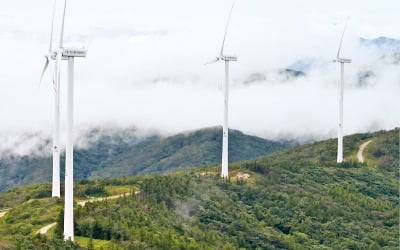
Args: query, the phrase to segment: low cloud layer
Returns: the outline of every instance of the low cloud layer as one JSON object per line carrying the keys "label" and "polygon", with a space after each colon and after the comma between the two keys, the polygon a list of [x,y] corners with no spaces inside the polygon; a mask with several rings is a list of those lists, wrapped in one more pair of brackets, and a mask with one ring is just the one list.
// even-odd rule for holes
{"label": "low cloud layer", "polygon": [[[372,3],[355,4],[344,1],[327,6],[316,1],[310,1],[306,6],[298,1],[284,1],[272,4],[259,0],[239,1],[234,13],[227,43],[227,52],[236,52],[240,60],[232,65],[232,83],[230,89],[230,126],[248,133],[268,138],[292,137],[297,138],[325,138],[335,136],[338,112],[337,66],[329,62],[334,58],[345,17],[351,15],[349,27],[344,40],[343,55],[354,60],[345,70],[346,80],[344,126],[346,134],[382,129],[389,129],[399,126],[400,107],[398,101],[400,90],[400,76],[399,65],[393,62],[381,48],[360,45],[360,37],[373,38],[380,36],[400,38],[397,13],[399,1],[388,1],[392,4]],[[75,123],[78,129],[96,126],[134,126],[143,131],[157,131],[168,134],[221,124],[223,111],[222,86],[224,68],[222,63],[206,66],[201,65],[218,54],[226,17],[231,1],[205,1],[191,2],[154,0],[137,3],[133,1],[69,1],[66,29],[66,44],[86,45],[89,57],[76,60]],[[48,32],[51,7],[47,1],[32,1],[16,0],[0,8],[0,42],[5,49],[0,59],[1,72],[0,77],[0,134],[42,133],[50,136],[53,122],[53,91],[48,74],[39,87],[39,78],[48,44]],[[315,58],[320,62],[304,76],[287,78],[279,72],[296,62],[308,58]],[[62,79],[62,116],[65,117],[66,69],[64,64]],[[253,73],[262,76],[249,83],[248,79]],[[18,8],[25,3],[28,8]],[[56,19],[56,28],[61,20]]]}

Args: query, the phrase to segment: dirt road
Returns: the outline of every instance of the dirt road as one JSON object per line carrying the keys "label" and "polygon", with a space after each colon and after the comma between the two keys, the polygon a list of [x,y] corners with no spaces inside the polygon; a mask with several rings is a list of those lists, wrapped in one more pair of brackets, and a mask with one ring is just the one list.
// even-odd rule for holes
{"label": "dirt road", "polygon": [[[87,203],[94,202],[107,200],[114,199],[121,198],[121,197],[130,195],[130,193],[124,193],[126,194],[121,194],[107,197],[103,197],[99,198],[91,199],[78,202],[78,205],[82,206],[83,208]],[[57,224],[55,221],[54,223],[47,225],[38,230],[36,234],[46,234],[48,231],[49,230]],[[134,193],[136,194],[140,192],[138,191]]]}
{"label": "dirt road", "polygon": [[369,144],[373,141],[371,140],[370,140],[366,142],[361,145],[360,144],[359,150],[357,154],[358,161],[361,163],[364,163],[364,160],[363,153],[365,149],[368,145]]}

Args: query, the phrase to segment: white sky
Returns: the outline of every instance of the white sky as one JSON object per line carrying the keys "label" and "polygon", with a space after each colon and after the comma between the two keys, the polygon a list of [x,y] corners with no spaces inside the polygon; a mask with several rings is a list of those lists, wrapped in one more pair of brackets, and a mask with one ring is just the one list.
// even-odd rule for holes
{"label": "white sky", "polygon": [[[144,1],[126,0],[68,0],[65,36],[67,45],[85,46],[88,50],[88,58],[76,60],[75,111],[75,123],[77,127],[107,124],[134,125],[144,129],[155,129],[169,133],[218,125],[222,122],[222,99],[223,63],[204,67],[203,63],[218,55],[231,0],[148,0]],[[358,70],[374,64],[374,51],[361,50],[358,45],[358,37],[373,38],[383,36],[400,39],[399,0],[372,1],[348,0],[327,1],[313,0],[302,1],[298,0],[268,1],[264,0],[238,0],[232,19],[226,50],[239,56],[239,61],[232,64],[231,74],[233,81],[230,94],[230,127],[261,136],[270,137],[289,134],[297,136],[315,135],[322,136],[334,136],[337,122],[337,92],[335,83],[337,72],[333,65],[322,72],[314,72],[306,78],[283,84],[273,80],[246,87],[240,83],[252,73],[266,73],[285,67],[302,58],[318,58],[329,61],[335,56],[344,20],[350,15],[349,27],[344,42],[343,55],[353,58],[353,64],[346,65],[345,134],[380,129],[389,129],[399,125],[400,106],[398,102],[400,91],[400,73],[398,66],[377,65],[377,83],[367,88],[357,90],[354,85]],[[53,122],[53,94],[49,72],[39,88],[39,79],[48,45],[51,14],[53,0],[1,0],[0,8],[0,134],[11,130],[24,131],[41,130],[50,133]],[[62,1],[58,0],[57,15],[54,46],[58,43]],[[62,81],[62,115],[65,116],[65,105],[66,63]]]}

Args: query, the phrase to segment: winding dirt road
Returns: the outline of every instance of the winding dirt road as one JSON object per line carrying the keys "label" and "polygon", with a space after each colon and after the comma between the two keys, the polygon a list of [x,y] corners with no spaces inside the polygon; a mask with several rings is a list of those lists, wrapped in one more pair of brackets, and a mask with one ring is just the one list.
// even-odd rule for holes
{"label": "winding dirt road", "polygon": [[357,154],[358,161],[361,163],[364,163],[365,159],[364,161],[363,153],[365,149],[368,145],[369,144],[373,141],[371,140],[370,140],[366,142],[361,145],[360,144],[359,150]]}
{"label": "winding dirt road", "polygon": [[35,233],[38,234],[43,234],[41,235],[45,234],[53,227],[58,223],[55,222],[53,223],[48,225],[40,229]]}
{"label": "winding dirt road", "polygon": [[[82,207],[86,205],[88,203],[101,201],[108,200],[116,199],[121,198],[121,197],[130,195],[130,193],[123,193],[125,194],[121,194],[107,197],[103,197],[91,199],[78,202],[78,205],[82,206]],[[137,193],[136,191],[135,194]]]}
{"label": "winding dirt road", "polygon": [[[88,203],[102,201],[106,200],[117,199],[126,196],[130,195],[130,193],[123,193],[125,194],[113,195],[115,196],[104,197],[92,199],[81,201],[77,204],[83,207]],[[58,223],[55,222],[53,223],[52,223],[43,227],[36,232],[36,234],[45,234],[53,227]],[[136,191],[135,194],[139,193],[139,191]]]}
{"label": "winding dirt road", "polygon": [[9,210],[3,210],[5,211],[0,211],[0,218],[4,216]]}

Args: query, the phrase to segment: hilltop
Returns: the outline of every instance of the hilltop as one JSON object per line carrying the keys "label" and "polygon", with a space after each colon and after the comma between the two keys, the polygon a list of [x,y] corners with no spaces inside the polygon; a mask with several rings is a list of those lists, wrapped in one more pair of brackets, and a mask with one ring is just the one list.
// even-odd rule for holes
{"label": "hilltop", "polygon": [[[213,166],[154,176],[141,176],[77,182],[75,187],[77,200],[95,196],[101,197],[121,194],[122,198],[88,203],[83,207],[75,204],[76,242],[81,246],[61,242],[60,238],[62,223],[62,200],[44,199],[42,193],[50,190],[50,184],[45,184],[18,188],[0,195],[0,207],[12,208],[0,221],[0,245],[7,249],[11,247],[49,249],[45,246],[67,246],[74,250],[84,246],[90,249],[296,249],[398,249],[398,185],[399,129],[366,134],[358,134],[345,137],[345,161],[342,165],[335,162],[336,140],[329,140],[306,145],[241,162],[231,164],[230,180],[222,180],[218,177],[219,167]],[[59,223],[42,237],[34,236],[38,229],[53,222]],[[360,145],[371,140],[363,152],[366,163],[358,163],[357,155]]]}
{"label": "hilltop", "polygon": [[[222,128],[208,128],[167,137],[153,134],[143,136],[134,130],[112,130],[92,129],[85,133],[78,141],[84,141],[83,145],[78,145],[74,153],[74,178],[78,180],[85,179],[92,179],[171,172],[200,166],[216,164],[221,161]],[[32,154],[21,156],[11,154],[0,157],[0,192],[22,185],[47,182],[51,182],[52,167],[51,148],[47,147],[46,154]],[[293,146],[293,143],[285,142],[278,142],[244,134],[236,130],[230,130],[229,151],[231,161],[245,160],[277,151]],[[61,164],[62,180],[64,171],[64,155],[61,156]],[[52,142],[47,137],[43,141]]]}

